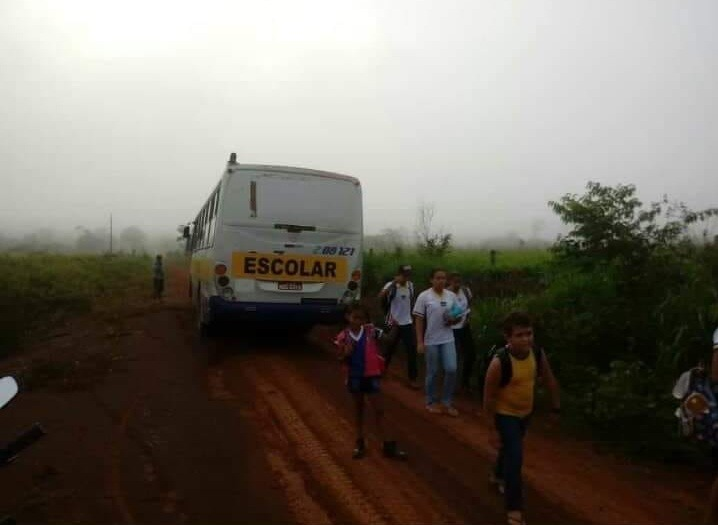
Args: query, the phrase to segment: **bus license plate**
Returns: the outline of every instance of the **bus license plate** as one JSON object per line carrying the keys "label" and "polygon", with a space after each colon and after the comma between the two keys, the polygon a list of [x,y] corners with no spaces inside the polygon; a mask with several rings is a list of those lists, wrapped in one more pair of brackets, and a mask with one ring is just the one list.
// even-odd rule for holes
{"label": "bus license plate", "polygon": [[295,291],[303,291],[303,284],[300,282],[278,282],[278,290]]}

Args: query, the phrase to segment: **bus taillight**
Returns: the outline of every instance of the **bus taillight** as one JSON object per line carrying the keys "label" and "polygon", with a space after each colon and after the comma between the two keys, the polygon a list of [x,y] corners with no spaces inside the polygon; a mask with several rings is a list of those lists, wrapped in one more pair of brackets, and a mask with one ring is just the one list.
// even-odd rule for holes
{"label": "bus taillight", "polygon": [[215,265],[215,274],[221,276],[225,275],[227,272],[227,266],[224,264],[219,264]]}
{"label": "bus taillight", "polygon": [[361,270],[357,269],[352,272],[351,279],[352,281],[356,282],[360,281],[361,277]]}

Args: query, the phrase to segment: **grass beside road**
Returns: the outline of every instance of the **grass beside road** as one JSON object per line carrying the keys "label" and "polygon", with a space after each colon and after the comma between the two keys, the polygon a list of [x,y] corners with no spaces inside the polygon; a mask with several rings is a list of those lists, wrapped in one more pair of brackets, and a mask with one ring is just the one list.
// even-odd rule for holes
{"label": "grass beside road", "polygon": [[147,257],[34,254],[0,254],[0,357],[6,355],[21,345],[28,335],[49,330],[60,323],[70,315],[91,311],[96,306],[122,301],[143,288],[149,290],[151,282],[151,259]]}
{"label": "grass beside road", "polygon": [[[442,257],[428,257],[413,251],[405,251],[401,253],[387,252],[369,252],[364,254],[364,288],[371,293],[387,280],[395,276],[399,264],[410,264],[413,268],[413,281],[422,289],[428,286],[429,274],[432,268],[440,267],[450,271],[459,271],[469,283],[479,291],[486,286],[491,287],[493,296],[493,284],[497,281],[509,281],[509,287],[514,283],[519,283],[527,278],[533,281],[538,279],[553,256],[548,250],[533,249],[504,251],[497,251],[494,265],[492,265],[490,250],[457,249]],[[518,293],[522,291],[522,285],[519,285]]]}

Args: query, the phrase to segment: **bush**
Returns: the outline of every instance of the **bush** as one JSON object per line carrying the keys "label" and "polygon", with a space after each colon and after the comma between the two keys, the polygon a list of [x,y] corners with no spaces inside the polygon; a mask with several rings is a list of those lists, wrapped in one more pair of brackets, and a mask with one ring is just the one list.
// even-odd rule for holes
{"label": "bush", "polygon": [[552,258],[551,253],[545,250],[522,250],[499,252],[496,267],[491,267],[489,250],[478,250],[458,249],[443,256],[427,256],[415,251],[405,251],[399,254],[392,252],[369,252],[364,254],[364,271],[363,286],[368,293],[377,290],[381,284],[393,278],[400,264],[410,264],[414,269],[412,278],[419,291],[429,286],[429,275],[432,268],[441,267],[462,273],[466,282],[470,285],[476,294],[488,296],[514,296],[520,293],[536,292],[543,286],[547,264]]}
{"label": "bush", "polygon": [[526,309],[535,317],[537,341],[544,347],[562,386],[567,426],[586,433],[594,440],[634,454],[665,459],[701,458],[704,451],[689,441],[678,436],[675,416],[676,402],[669,395],[674,382],[682,371],[710,358],[712,332],[718,325],[718,243],[698,245],[687,237],[691,224],[716,214],[718,210],[690,211],[683,205],[664,201],[646,207],[636,198],[634,186],[605,187],[591,182],[583,196],[567,195],[550,205],[572,231],[557,242],[550,253],[537,250],[499,253],[495,266],[488,251],[463,250],[436,257],[407,252],[400,256],[388,253],[366,255],[365,284],[375,290],[383,280],[391,278],[400,262],[412,264],[418,290],[428,285],[429,268],[440,266],[461,272],[474,290],[477,300],[472,306],[472,321],[480,355],[504,340],[499,328],[500,319],[513,309]]}
{"label": "bush", "polygon": [[30,331],[45,329],[60,322],[70,315],[89,311],[96,302],[121,299],[129,292],[141,286],[152,277],[150,258],[95,256],[78,256],[41,254],[25,255],[0,255],[0,289],[4,290],[0,298],[0,354],[6,354],[21,343]]}
{"label": "bush", "polygon": [[548,348],[562,384],[574,408],[573,415],[599,439],[635,453],[663,457],[671,450],[678,454],[695,448],[686,440],[678,440],[674,415],[675,403],[669,394],[674,381],[681,372],[710,356],[710,333],[718,323],[718,292],[715,277],[718,273],[718,245],[695,245],[687,236],[689,225],[717,211],[690,212],[683,204],[655,203],[645,210],[636,196],[634,186],[605,187],[591,182],[586,194],[580,197],[568,194],[552,207],[573,230],[554,247],[556,256],[547,273],[549,277],[545,294],[530,299],[528,308],[538,316],[540,341]]}

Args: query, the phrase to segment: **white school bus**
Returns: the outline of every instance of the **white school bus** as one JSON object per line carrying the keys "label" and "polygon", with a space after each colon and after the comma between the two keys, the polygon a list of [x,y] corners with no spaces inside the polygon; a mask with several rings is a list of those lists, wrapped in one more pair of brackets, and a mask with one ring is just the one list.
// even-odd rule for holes
{"label": "white school bus", "polygon": [[193,221],[183,229],[191,269],[189,287],[199,330],[205,334],[219,320],[308,326],[318,322],[339,320],[345,304],[359,299],[361,286],[363,217],[361,184],[357,178],[333,173],[293,167],[239,164],[233,152],[220,180]]}

